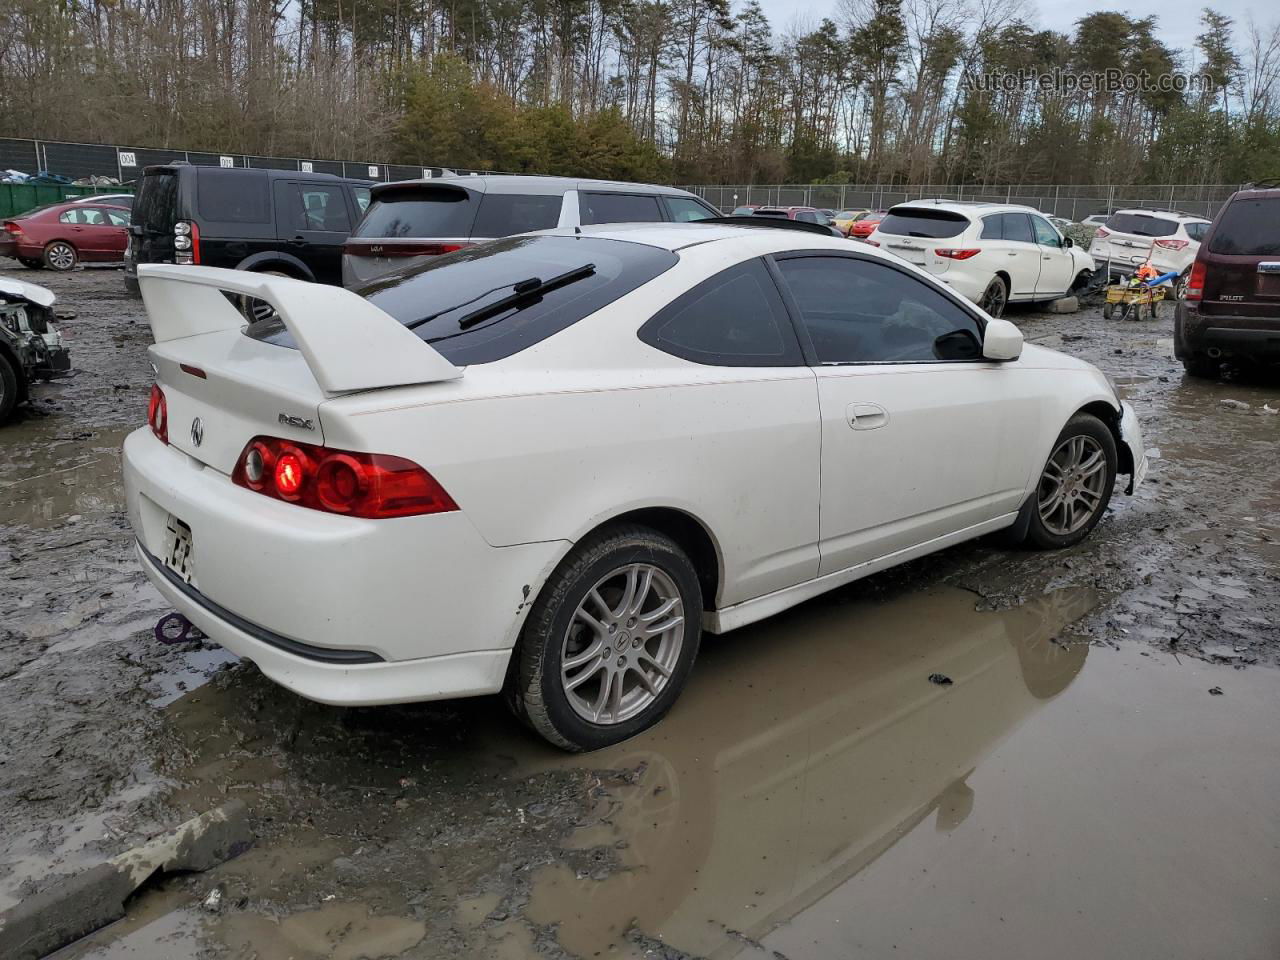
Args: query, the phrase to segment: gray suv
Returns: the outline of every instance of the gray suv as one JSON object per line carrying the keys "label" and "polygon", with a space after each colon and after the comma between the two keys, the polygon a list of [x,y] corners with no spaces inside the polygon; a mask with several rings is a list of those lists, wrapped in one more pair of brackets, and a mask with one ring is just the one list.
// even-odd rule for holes
{"label": "gray suv", "polygon": [[720,212],[693,194],[671,187],[572,178],[519,176],[470,176],[374,185],[368,211],[344,246],[343,286],[354,287],[390,273],[403,271],[431,257],[510,235],[557,227],[626,222],[686,222],[720,216]]}

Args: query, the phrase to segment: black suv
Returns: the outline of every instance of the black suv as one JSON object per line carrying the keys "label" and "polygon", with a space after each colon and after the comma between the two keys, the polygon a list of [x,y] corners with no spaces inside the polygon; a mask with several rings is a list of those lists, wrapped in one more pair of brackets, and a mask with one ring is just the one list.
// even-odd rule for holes
{"label": "black suv", "polygon": [[194,264],[280,274],[311,281],[340,285],[343,245],[369,203],[369,183],[329,175],[256,168],[226,168],[175,163],[146,168],[138,186],[125,259],[125,285],[137,293],[137,265],[151,263]]}

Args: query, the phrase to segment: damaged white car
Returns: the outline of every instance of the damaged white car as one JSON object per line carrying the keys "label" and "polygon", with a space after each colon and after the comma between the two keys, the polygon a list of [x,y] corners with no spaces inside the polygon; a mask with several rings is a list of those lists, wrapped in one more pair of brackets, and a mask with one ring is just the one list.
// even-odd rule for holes
{"label": "damaged white car", "polygon": [[8,421],[17,405],[30,399],[31,384],[39,380],[50,380],[68,376],[71,370],[70,355],[59,332],[52,322],[55,293],[42,286],[0,276],[0,425]]}
{"label": "damaged white car", "polygon": [[[671,707],[692,669],[702,631],[726,632],[893,565],[996,530],[1043,549],[1081,541],[1103,517],[1118,472],[1140,483],[1146,464],[1137,419],[1104,376],[1088,363],[1024,342],[1016,326],[990,317],[923,271],[874,249],[787,223],[746,226],[705,223],[583,227],[508,238],[450,254],[352,291],[244,272],[175,266],[141,266],[138,274],[156,342],[149,352],[158,374],[147,425],[124,443],[125,480],[141,565],[167,599],[209,636],[293,691],[329,704],[379,704],[504,692],[517,714],[558,747],[580,751],[622,740],[653,724]],[[223,292],[265,300],[277,316],[248,326]]]}

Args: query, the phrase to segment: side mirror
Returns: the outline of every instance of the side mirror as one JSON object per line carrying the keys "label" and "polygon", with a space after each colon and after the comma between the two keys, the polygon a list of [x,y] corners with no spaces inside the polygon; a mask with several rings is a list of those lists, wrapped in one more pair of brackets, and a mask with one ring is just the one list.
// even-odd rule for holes
{"label": "side mirror", "polygon": [[983,342],[983,357],[988,360],[997,361],[1011,361],[1019,358],[1023,345],[1023,336],[1017,326],[1006,320],[993,318],[987,322]]}
{"label": "side mirror", "polygon": [[1063,244],[1065,248],[1073,248],[1074,244],[1073,240],[1069,237],[1063,237]]}

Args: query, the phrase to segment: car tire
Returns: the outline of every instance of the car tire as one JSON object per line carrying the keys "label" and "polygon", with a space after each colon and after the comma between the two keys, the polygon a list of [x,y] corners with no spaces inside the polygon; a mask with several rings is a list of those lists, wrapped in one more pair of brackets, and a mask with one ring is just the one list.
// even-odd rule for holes
{"label": "car tire", "polygon": [[19,394],[19,382],[18,373],[7,355],[0,353],[0,424],[6,423],[10,417],[17,403]]}
{"label": "car tire", "polygon": [[1076,277],[1069,290],[1067,295],[1077,295],[1081,293],[1089,287],[1093,280],[1093,272],[1087,269],[1081,271]]}
{"label": "car tire", "polygon": [[74,269],[78,261],[78,256],[74,246],[65,241],[53,241],[44,247],[43,262],[46,267],[59,272],[67,272]]}
{"label": "car tire", "polygon": [[1221,362],[1200,354],[1194,354],[1182,358],[1181,362],[1187,375],[1199,379],[1219,379],[1221,370]]}
{"label": "car tire", "polygon": [[998,318],[1002,316],[1008,300],[1008,287],[1000,276],[994,276],[980,299],[979,306],[993,318]]}
{"label": "car tire", "polygon": [[1187,267],[1172,283],[1171,298],[1175,303],[1184,299],[1191,268]]}
{"label": "car tire", "polygon": [[44,266],[43,260],[36,258],[29,258],[21,257],[17,259],[21,265],[30,269],[42,269]]}
{"label": "car tire", "polygon": [[626,740],[658,722],[677,699],[692,668],[700,643],[702,594],[697,572],[685,552],[670,538],[645,526],[627,525],[607,528],[581,541],[551,574],[532,606],[509,666],[505,695],[514,713],[553,745],[570,752],[593,750]]}
{"label": "car tire", "polygon": [[1030,498],[1026,543],[1036,549],[1060,549],[1073,546],[1086,538],[1103,516],[1110,501],[1118,469],[1118,457],[1115,438],[1106,424],[1092,414],[1078,413],[1070,419],[1057,438]]}

